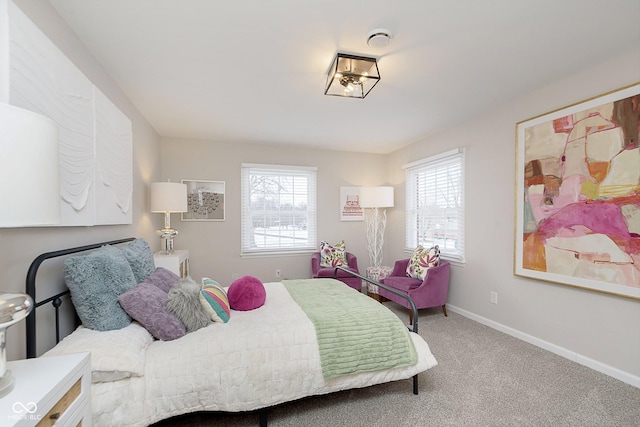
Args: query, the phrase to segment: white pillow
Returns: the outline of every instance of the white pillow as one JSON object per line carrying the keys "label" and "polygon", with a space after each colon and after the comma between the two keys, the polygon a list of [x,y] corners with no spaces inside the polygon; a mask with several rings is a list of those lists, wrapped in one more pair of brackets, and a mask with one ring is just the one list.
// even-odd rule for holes
{"label": "white pillow", "polygon": [[42,357],[55,356],[83,352],[91,352],[92,382],[110,382],[137,376],[143,376],[147,348],[153,342],[153,338],[149,332],[137,322],[133,322],[128,326],[119,330],[103,331],[97,331],[80,326],[73,333],[66,337],[52,349],[45,353]]}

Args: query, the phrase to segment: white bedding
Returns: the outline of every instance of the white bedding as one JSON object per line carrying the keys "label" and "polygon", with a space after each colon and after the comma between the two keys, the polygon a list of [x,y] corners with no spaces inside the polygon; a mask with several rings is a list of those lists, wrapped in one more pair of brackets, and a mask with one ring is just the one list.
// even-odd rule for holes
{"label": "white bedding", "polygon": [[[281,283],[266,283],[267,297],[265,305],[256,310],[244,312],[233,311],[229,323],[216,323],[173,341],[153,341],[146,349],[143,377],[133,375],[116,381],[93,382],[92,387],[92,408],[94,424],[98,426],[129,425],[142,426],[177,415],[198,411],[247,411],[266,407],[308,396],[409,378],[438,364],[426,343],[418,334],[410,334],[418,354],[418,363],[413,366],[383,371],[355,374],[327,380],[323,377],[314,326]],[[68,352],[65,348],[66,339],[46,355]],[[102,368],[92,363],[95,381],[95,372]],[[411,393],[411,385],[407,383],[407,393]],[[100,359],[109,360],[104,354]],[[75,342],[72,348],[78,349]]]}

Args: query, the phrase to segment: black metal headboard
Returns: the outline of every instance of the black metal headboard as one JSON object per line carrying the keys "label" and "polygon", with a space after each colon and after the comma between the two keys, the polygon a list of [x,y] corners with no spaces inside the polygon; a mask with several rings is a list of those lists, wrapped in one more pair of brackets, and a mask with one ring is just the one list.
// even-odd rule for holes
{"label": "black metal headboard", "polygon": [[136,238],[134,237],[127,238],[82,246],[44,253],[35,258],[28,270],[26,280],[26,293],[31,296],[34,302],[34,308],[28,316],[26,320],[26,344],[27,358],[36,358],[36,311],[39,307],[51,302],[55,311],[56,343],[60,341],[59,309],[62,303],[62,297],[71,292],[67,289],[41,301],[36,300],[36,275],[41,264],[46,260],[63,256],[97,249],[105,245],[114,245],[132,241]]}

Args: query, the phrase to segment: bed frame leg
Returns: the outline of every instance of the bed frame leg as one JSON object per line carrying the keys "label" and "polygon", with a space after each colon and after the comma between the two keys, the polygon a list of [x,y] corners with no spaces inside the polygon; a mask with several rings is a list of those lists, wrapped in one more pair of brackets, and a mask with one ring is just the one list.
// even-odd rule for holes
{"label": "bed frame leg", "polygon": [[413,393],[414,395],[418,395],[418,376],[417,374],[413,376]]}
{"label": "bed frame leg", "polygon": [[258,413],[259,417],[259,426],[262,427],[267,427],[268,419],[268,414],[266,409],[262,409],[261,411],[260,409]]}

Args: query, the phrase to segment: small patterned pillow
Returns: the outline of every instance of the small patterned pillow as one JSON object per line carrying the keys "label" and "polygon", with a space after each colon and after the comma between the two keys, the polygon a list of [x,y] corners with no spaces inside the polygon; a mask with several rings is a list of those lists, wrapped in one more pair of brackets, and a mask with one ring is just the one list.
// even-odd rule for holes
{"label": "small patterned pillow", "polygon": [[229,321],[230,317],[230,306],[226,291],[218,282],[209,278],[202,278],[202,288],[199,295],[200,302],[204,309],[214,322],[221,322],[225,323]]}
{"label": "small patterned pillow", "polygon": [[439,245],[436,245],[426,250],[420,245],[418,245],[412,255],[407,266],[406,275],[415,279],[424,280],[428,269],[439,265],[440,257]]}
{"label": "small patterned pillow", "polygon": [[321,259],[320,264],[321,267],[333,267],[347,265],[346,253],[346,249],[344,240],[339,242],[335,246],[331,246],[327,241],[321,241],[320,248]]}

